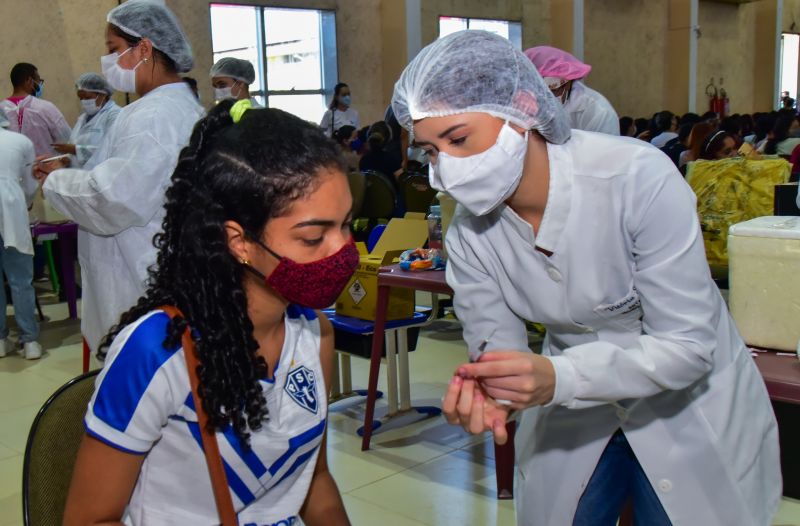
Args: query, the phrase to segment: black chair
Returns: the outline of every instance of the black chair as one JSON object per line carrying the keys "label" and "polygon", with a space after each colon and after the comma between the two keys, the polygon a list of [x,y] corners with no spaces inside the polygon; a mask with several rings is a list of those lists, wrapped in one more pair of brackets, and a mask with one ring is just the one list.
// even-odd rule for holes
{"label": "black chair", "polygon": [[798,182],[791,183],[779,184],[775,185],[774,196],[774,215],[779,216],[800,216],[800,210],[797,205],[798,186]]}
{"label": "black chair", "polygon": [[409,172],[400,177],[400,188],[405,200],[406,211],[411,212],[415,212],[428,213],[431,205],[435,199],[437,191],[430,186],[429,178],[426,174],[419,172]]}
{"label": "black chair", "polygon": [[83,419],[94,390],[94,382],[99,370],[95,370],[72,379],[56,391],[41,408],[30,429],[23,462],[22,496],[23,500],[23,520],[25,526],[61,526],[63,515],[77,453],[84,433]]}
{"label": "black chair", "polygon": [[352,172],[348,174],[348,181],[353,201],[353,206],[351,211],[353,219],[360,217],[362,206],[363,206],[366,189],[366,184],[364,175],[359,172]]}
{"label": "black chair", "polygon": [[389,177],[382,173],[370,171],[362,172],[364,176],[365,189],[362,207],[359,216],[365,218],[372,220],[384,219],[388,220],[392,217],[396,204],[397,197],[395,187],[393,183]]}

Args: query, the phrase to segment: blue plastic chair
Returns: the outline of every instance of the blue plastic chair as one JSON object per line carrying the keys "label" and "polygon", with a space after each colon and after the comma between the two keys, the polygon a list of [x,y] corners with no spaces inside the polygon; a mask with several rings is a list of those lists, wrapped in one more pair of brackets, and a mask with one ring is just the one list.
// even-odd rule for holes
{"label": "blue plastic chair", "polygon": [[381,236],[386,228],[386,224],[377,224],[372,230],[369,235],[367,242],[367,250],[371,253],[373,249],[377,244]]}

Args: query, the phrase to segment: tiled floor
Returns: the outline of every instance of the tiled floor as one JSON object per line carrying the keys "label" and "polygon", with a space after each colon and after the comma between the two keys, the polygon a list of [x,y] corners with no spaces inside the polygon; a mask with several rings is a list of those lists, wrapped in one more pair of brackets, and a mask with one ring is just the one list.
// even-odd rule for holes
{"label": "tiled floor", "polygon": [[[410,526],[468,525],[473,526],[514,525],[515,521],[513,502],[495,500],[493,448],[490,440],[468,436],[437,417],[404,426],[391,426],[374,436],[370,452],[360,452],[360,439],[354,431],[361,425],[363,401],[353,397],[331,406],[328,454],[331,469],[343,495],[353,525]],[[45,315],[51,320],[44,324],[41,341],[48,352],[40,361],[29,362],[15,355],[0,359],[0,526],[18,526],[22,525],[20,496],[22,459],[29,427],[40,406],[56,388],[81,371],[79,322],[67,320],[65,304],[44,305]],[[438,322],[422,333],[418,351],[411,354],[412,397],[415,403],[438,405],[450,373],[463,358],[464,352],[457,323]],[[800,526],[800,501],[785,499],[774,524]],[[353,359],[353,378],[357,387],[366,386],[367,361]],[[386,388],[383,377],[380,387]],[[386,406],[379,401],[379,410]]]}

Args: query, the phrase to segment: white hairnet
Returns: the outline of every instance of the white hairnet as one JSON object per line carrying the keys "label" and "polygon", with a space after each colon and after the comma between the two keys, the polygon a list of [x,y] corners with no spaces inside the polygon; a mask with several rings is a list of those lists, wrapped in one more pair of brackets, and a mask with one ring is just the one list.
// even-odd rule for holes
{"label": "white hairnet", "polygon": [[88,72],[81,75],[77,80],[75,85],[77,89],[91,92],[102,93],[109,95],[112,95],[114,91],[113,89],[103,76],[92,72]]}
{"label": "white hairnet", "polygon": [[6,128],[10,126],[10,123],[6,116],[4,111],[0,108],[0,128]]}
{"label": "white hairnet", "polygon": [[107,16],[107,21],[131,36],[149,39],[155,48],[162,52],[175,62],[179,73],[187,72],[193,68],[193,53],[189,42],[173,12],[165,6],[164,1],[152,0],[128,0],[110,11]]}
{"label": "white hairnet", "polygon": [[554,97],[529,59],[506,39],[486,31],[464,30],[437,40],[423,49],[406,68],[395,86],[392,104],[397,120],[413,134],[413,121],[430,117],[444,116],[470,112],[484,112],[513,123],[525,129],[535,129],[549,142],[559,144],[566,142],[570,136],[569,121],[561,103]]}
{"label": "white hairnet", "polygon": [[238,80],[247,84],[252,84],[255,79],[255,71],[253,65],[249,61],[232,57],[224,57],[216,62],[211,68],[210,73],[210,77],[220,76],[229,77]]}

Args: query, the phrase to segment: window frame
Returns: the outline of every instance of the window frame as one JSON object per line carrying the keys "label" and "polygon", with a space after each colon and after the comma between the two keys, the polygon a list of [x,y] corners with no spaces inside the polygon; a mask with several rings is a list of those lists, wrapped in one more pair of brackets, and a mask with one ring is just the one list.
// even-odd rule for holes
{"label": "window frame", "polygon": [[[271,96],[314,95],[321,95],[327,100],[332,93],[338,80],[339,63],[338,42],[338,27],[335,9],[319,9],[311,7],[290,7],[256,4],[246,4],[234,2],[222,2],[217,1],[209,3],[209,14],[211,30],[213,34],[213,19],[211,15],[211,9],[216,6],[223,7],[236,7],[251,8],[255,10],[256,20],[256,51],[258,58],[257,63],[253,65],[257,70],[262,85],[250,90],[250,96],[263,98],[265,107],[270,107],[269,100]],[[269,90],[268,59],[266,40],[267,28],[266,21],[268,9],[285,10],[314,11],[319,13],[320,19],[319,37],[320,45],[320,78],[321,84],[319,89]],[[327,23],[332,25],[332,31],[323,31],[324,17],[329,17]],[[217,53],[226,53],[233,50],[226,50],[218,51],[214,50],[212,40],[212,60]],[[326,54],[326,49],[332,49],[333,53]]]}

